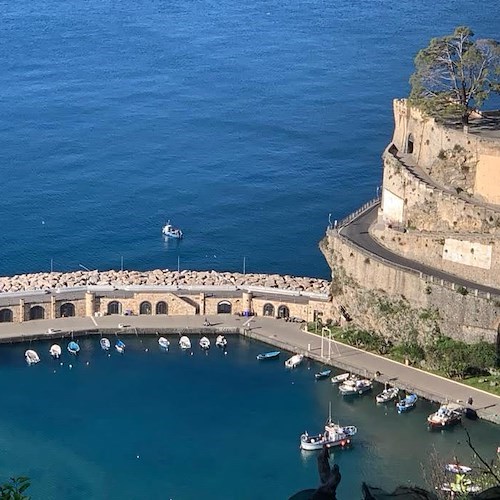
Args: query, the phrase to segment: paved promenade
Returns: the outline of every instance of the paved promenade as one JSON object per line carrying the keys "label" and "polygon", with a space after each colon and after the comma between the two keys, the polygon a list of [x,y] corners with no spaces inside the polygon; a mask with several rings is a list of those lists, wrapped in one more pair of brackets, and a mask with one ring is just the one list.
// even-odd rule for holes
{"label": "paved promenade", "polygon": [[[321,337],[303,332],[299,324],[271,318],[255,317],[248,323],[246,319],[230,315],[220,315],[208,317],[212,327],[203,327],[204,317],[196,316],[108,316],[93,318],[68,318],[53,320],[40,320],[23,323],[0,323],[0,342],[9,342],[33,338],[59,338],[91,332],[105,331],[122,335],[144,332],[180,333],[203,332],[215,334],[222,331],[226,334],[242,332],[247,336],[293,352],[301,352],[312,358],[347,371],[351,371],[384,382],[388,382],[403,389],[414,391],[420,395],[434,401],[458,401],[465,402],[470,396],[474,400],[473,407],[477,410],[481,417],[500,424],[500,397],[477,390],[464,385],[333,341],[323,340],[323,350]],[[55,333],[47,334],[49,328],[55,329]]]}

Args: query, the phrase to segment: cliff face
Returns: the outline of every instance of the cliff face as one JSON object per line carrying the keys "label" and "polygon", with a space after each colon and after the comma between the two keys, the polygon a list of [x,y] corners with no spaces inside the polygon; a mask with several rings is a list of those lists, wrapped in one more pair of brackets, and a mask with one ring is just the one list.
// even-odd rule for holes
{"label": "cliff face", "polygon": [[[439,331],[454,338],[469,341],[484,339],[496,341],[500,325],[500,129],[483,134],[477,130],[466,135],[462,129],[447,128],[408,106],[406,101],[394,101],[395,129],[393,139],[383,154],[384,168],[382,195],[377,222],[369,229],[372,240],[394,253],[448,274],[449,279],[444,280],[396,266],[342,235],[342,227],[329,230],[320,247],[332,270],[332,293],[340,311],[347,311],[349,319],[363,328],[378,331],[396,340],[427,337]],[[456,285],[454,281],[467,280],[499,290],[497,296]]]}

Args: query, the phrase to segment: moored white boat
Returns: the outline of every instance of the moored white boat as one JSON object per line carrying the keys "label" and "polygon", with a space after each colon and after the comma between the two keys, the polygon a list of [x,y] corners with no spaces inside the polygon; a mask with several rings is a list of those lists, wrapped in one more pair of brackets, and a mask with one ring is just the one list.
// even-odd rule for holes
{"label": "moored white boat", "polygon": [[372,389],[372,381],[367,379],[348,379],[342,383],[339,387],[339,391],[342,396],[356,395],[360,395]]}
{"label": "moored white boat", "polygon": [[443,428],[452,426],[461,422],[463,411],[463,407],[457,404],[453,403],[449,403],[443,405],[435,412],[429,415],[427,419],[428,424],[430,428]]}
{"label": "moored white boat", "polygon": [[49,350],[50,355],[55,359],[57,359],[60,357],[62,353],[62,349],[61,348],[58,344],[55,344],[51,346]]}
{"label": "moored white boat", "polygon": [[80,351],[80,347],[78,343],[73,341],[70,341],[67,347],[67,350],[72,354],[76,355]]}
{"label": "moored white boat", "polygon": [[329,377],[331,373],[331,370],[329,369],[325,369],[325,370],[315,373],[315,378],[316,380],[320,380],[325,379]]}
{"label": "moored white boat", "polygon": [[110,349],[111,345],[111,344],[108,338],[101,338],[100,341],[100,345],[103,350],[107,351]]}
{"label": "moored white boat", "polygon": [[331,378],[332,385],[333,384],[335,384],[343,382],[350,378],[351,374],[349,373],[342,373]]}
{"label": "moored white boat", "polygon": [[302,363],[304,356],[301,354],[296,354],[285,361],[285,367],[290,368],[296,368],[298,365]]}
{"label": "moored white boat", "polygon": [[280,354],[280,351],[272,351],[270,352],[257,354],[256,359],[260,361],[265,360],[270,360],[279,358]]}
{"label": "moored white boat", "polygon": [[120,354],[124,353],[125,349],[126,346],[124,342],[119,339],[118,339],[115,344],[115,348],[117,352],[121,353]]}
{"label": "moored white boat", "polygon": [[445,470],[452,473],[459,474],[464,474],[468,473],[472,471],[472,468],[468,466],[463,465],[456,463],[450,463],[445,465]]}
{"label": "moored white boat", "polygon": [[36,363],[40,362],[40,359],[36,351],[32,350],[26,350],[25,353],[25,358],[26,362],[30,365],[36,364]]}
{"label": "moored white boat", "polygon": [[205,336],[200,339],[199,344],[202,349],[207,350],[210,348],[210,340],[206,337]]}
{"label": "moored white boat", "polygon": [[394,399],[398,396],[399,390],[399,389],[395,387],[389,388],[386,387],[381,393],[376,396],[376,402],[379,403],[385,403],[390,401]]}
{"label": "moored white boat", "polygon": [[216,346],[219,347],[223,348],[227,346],[227,340],[224,335],[218,335],[216,339]]}
{"label": "moored white boat", "polygon": [[179,344],[180,348],[185,350],[191,348],[191,342],[188,336],[181,336],[179,342]]}
{"label": "moored white boat", "polygon": [[168,349],[170,344],[169,340],[164,337],[160,337],[158,340],[158,343],[160,347],[164,349]]}

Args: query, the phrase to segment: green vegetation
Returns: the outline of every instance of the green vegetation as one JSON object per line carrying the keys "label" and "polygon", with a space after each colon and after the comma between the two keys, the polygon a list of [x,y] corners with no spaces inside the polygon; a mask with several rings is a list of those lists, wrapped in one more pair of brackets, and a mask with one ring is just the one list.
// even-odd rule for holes
{"label": "green vegetation", "polygon": [[31,498],[23,493],[29,488],[30,484],[29,478],[22,476],[10,478],[8,482],[0,485],[0,500],[28,500]]}
{"label": "green vegetation", "polygon": [[[321,335],[322,329],[327,328],[332,339],[366,351],[386,356],[397,361],[415,365],[434,373],[440,374],[449,378],[459,379],[465,383],[489,392],[500,395],[500,372],[494,371],[497,363],[497,353],[493,344],[482,341],[473,344],[469,344],[444,336],[439,333],[429,338],[426,344],[420,343],[414,335],[409,335],[406,340],[396,343],[375,332],[358,329],[352,327],[345,329],[336,326],[320,327],[316,330],[314,322],[307,325],[310,331]],[[432,309],[424,309],[420,315],[433,320],[438,311]]]}
{"label": "green vegetation", "polygon": [[427,47],[420,50],[415,58],[415,71],[410,80],[411,87],[410,102],[419,107],[431,115],[442,118],[449,117],[460,117],[464,126],[468,125],[470,116],[474,108],[479,108],[491,94],[500,92],[500,44],[495,40],[487,39],[473,40],[474,34],[470,28],[465,26],[461,26],[456,28],[452,34],[432,39]]}

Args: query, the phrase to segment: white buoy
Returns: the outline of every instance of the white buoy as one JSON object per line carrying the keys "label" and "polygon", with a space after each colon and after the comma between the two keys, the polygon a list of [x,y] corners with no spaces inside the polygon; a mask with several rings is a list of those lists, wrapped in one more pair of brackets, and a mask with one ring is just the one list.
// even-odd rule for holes
{"label": "white buoy", "polygon": [[90,363],[88,360],[86,363],[87,367]]}
{"label": "white buoy", "polygon": [[60,362],[60,366],[63,366],[63,362]]}
{"label": "white buoy", "polygon": [[145,352],[148,352],[150,350],[147,348],[146,347]]}
{"label": "white buoy", "polygon": [[138,459],[141,457],[138,455],[135,457]]}
{"label": "white buoy", "polygon": [[71,370],[73,366],[72,365],[71,363],[69,366],[69,367]]}

